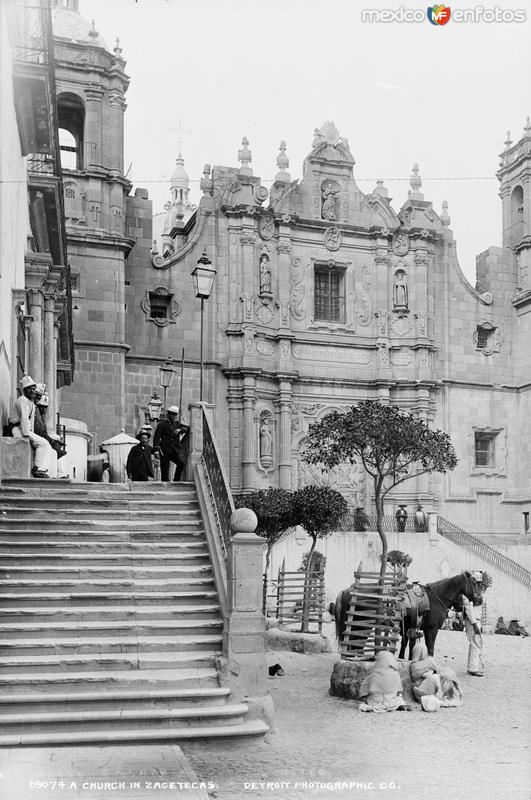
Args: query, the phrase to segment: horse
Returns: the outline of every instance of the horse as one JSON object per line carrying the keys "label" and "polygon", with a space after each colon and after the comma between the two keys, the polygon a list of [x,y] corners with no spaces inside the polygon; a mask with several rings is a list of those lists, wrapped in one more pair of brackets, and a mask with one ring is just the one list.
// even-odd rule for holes
{"label": "horse", "polygon": [[[429,656],[433,656],[436,637],[446,618],[449,608],[458,603],[460,596],[464,595],[476,605],[481,604],[481,593],[477,582],[470,572],[466,571],[452,577],[428,584],[424,587],[429,600],[429,610],[425,612],[418,628],[423,632]],[[336,633],[337,640],[341,643],[345,630],[347,617],[350,605],[352,586],[339,593],[335,603],[331,603],[329,609],[330,614],[335,617]],[[416,629],[410,612],[406,612],[402,620],[401,627],[402,639],[399,658],[404,658],[406,645],[409,637],[410,645],[410,659],[415,639],[410,635],[410,631]],[[356,608],[362,610],[364,605],[360,603]],[[377,587],[371,587],[371,591],[375,591]]]}

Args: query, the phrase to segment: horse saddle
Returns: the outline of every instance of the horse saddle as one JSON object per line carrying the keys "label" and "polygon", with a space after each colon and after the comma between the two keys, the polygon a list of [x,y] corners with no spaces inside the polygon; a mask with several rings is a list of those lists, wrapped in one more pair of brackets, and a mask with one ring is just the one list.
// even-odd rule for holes
{"label": "horse saddle", "polygon": [[420,618],[424,612],[428,611],[430,607],[429,599],[425,587],[415,582],[410,586],[406,586],[403,604],[404,613],[409,615],[413,618]]}

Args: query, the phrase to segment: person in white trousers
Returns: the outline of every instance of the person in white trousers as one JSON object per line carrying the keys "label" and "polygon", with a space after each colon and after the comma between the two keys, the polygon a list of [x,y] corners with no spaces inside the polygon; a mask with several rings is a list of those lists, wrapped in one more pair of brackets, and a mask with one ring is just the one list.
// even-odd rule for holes
{"label": "person in white trousers", "polygon": [[12,433],[14,437],[29,439],[34,452],[34,465],[32,469],[32,476],[36,478],[49,478],[48,473],[52,449],[48,441],[34,432],[34,425],[35,407],[33,398],[35,394],[36,384],[30,376],[24,375],[19,384],[22,395],[15,401],[14,410],[11,420],[13,424]]}
{"label": "person in white trousers", "polygon": [[[462,595],[462,600],[464,616],[466,635],[469,642],[468,659],[467,668],[468,674],[475,676],[484,676],[484,667],[482,659],[482,647],[481,624],[476,615],[473,603],[466,597]],[[478,577],[478,580],[482,579]]]}

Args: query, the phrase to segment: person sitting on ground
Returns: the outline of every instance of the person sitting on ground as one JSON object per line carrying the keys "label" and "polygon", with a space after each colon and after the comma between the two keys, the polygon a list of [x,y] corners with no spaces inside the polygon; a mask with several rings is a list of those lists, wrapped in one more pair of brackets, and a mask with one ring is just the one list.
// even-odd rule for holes
{"label": "person sitting on ground", "polygon": [[512,619],[509,624],[508,629],[510,634],[512,635],[526,637],[529,635],[527,631],[524,626],[520,625],[517,619]]}
{"label": "person sitting on ground", "polygon": [[[428,655],[427,648],[424,643],[417,642],[413,649],[410,671],[413,695],[421,704],[424,711],[436,711],[441,707],[455,707],[462,705],[462,691],[456,673],[451,667],[445,666],[439,667],[433,658]],[[427,697],[432,698],[428,702]],[[433,702],[434,698],[438,702]]]}
{"label": "person sitting on ground", "polygon": [[402,684],[395,656],[388,651],[379,651],[376,656],[371,670],[361,683],[359,695],[363,700],[359,707],[360,711],[371,712],[382,712],[408,709],[402,697]]}
{"label": "person sitting on ground", "polygon": [[512,634],[505,622],[503,617],[501,615],[497,621],[495,630],[495,634],[502,635],[512,635]]}
{"label": "person sitting on ground", "polygon": [[37,383],[28,375],[24,375],[19,384],[21,395],[14,404],[14,411],[10,421],[12,425],[12,435],[17,438],[28,439],[34,451],[34,464],[31,475],[36,478],[49,478],[48,473],[52,449],[48,441],[34,431],[35,411],[34,397]]}
{"label": "person sitting on ground", "polygon": [[189,427],[179,422],[179,408],[176,406],[171,406],[167,412],[167,419],[159,422],[155,432],[153,445],[154,449],[160,451],[161,477],[162,481],[169,481],[169,469],[170,461],[176,465],[173,481],[181,481],[182,473],[186,465],[185,450],[182,441],[185,435],[189,431]]}
{"label": "person sitting on ground", "polygon": [[145,429],[140,430],[137,436],[139,444],[132,447],[128,455],[126,466],[126,471],[130,480],[135,481],[141,481],[145,482],[154,477],[152,457],[153,449],[148,444],[150,436],[149,430]]}

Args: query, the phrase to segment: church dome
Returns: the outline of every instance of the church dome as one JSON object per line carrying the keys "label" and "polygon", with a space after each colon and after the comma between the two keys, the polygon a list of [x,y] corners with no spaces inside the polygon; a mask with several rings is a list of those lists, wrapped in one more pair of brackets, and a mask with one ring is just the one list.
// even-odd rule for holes
{"label": "church dome", "polygon": [[52,9],[52,17],[53,33],[55,37],[78,43],[99,47],[109,50],[104,40],[95,28],[94,23],[90,23],[81,16],[78,11],[73,8],[58,6]]}
{"label": "church dome", "polygon": [[184,160],[180,154],[176,161],[176,167],[171,177],[171,188],[189,188],[189,178],[184,168]]}

